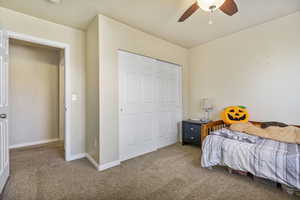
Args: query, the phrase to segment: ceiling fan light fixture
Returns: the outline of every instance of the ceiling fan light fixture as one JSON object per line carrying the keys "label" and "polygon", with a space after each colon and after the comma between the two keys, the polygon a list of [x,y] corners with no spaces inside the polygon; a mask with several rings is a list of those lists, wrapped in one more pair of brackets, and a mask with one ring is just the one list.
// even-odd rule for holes
{"label": "ceiling fan light fixture", "polygon": [[223,5],[226,0],[197,0],[197,2],[200,8],[205,11],[210,12],[211,12],[219,8]]}

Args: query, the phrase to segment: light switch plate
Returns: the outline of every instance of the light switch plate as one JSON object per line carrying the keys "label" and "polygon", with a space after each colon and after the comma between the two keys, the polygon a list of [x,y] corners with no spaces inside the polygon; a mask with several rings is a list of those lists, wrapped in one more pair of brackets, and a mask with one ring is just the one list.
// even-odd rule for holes
{"label": "light switch plate", "polygon": [[72,101],[77,101],[77,95],[76,94],[72,94]]}

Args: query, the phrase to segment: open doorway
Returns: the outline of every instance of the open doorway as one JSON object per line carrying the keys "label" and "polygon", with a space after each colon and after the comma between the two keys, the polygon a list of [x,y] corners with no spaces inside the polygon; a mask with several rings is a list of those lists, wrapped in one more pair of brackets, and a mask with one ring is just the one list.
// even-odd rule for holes
{"label": "open doorway", "polygon": [[69,48],[67,45],[19,34],[13,33],[9,33],[9,40],[9,99],[10,106],[9,111],[9,146],[11,151],[15,151],[46,147],[55,148],[65,160],[69,160],[68,125],[67,98],[68,94],[67,79],[68,55]]}

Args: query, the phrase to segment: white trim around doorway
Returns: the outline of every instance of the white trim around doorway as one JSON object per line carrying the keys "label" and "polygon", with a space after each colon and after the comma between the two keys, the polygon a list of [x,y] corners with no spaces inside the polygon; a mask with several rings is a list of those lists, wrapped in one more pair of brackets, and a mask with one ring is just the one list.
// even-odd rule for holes
{"label": "white trim around doorway", "polygon": [[74,160],[71,155],[70,133],[71,129],[71,117],[70,113],[71,103],[71,76],[70,55],[70,48],[69,44],[54,41],[28,35],[14,32],[8,31],[8,37],[12,39],[15,39],[27,42],[35,43],[36,44],[48,46],[61,49],[64,50],[65,62],[65,74],[64,78],[65,86],[64,96],[65,104],[65,120],[64,118],[65,123],[64,136],[65,136],[64,140],[65,150],[65,160],[68,161]]}

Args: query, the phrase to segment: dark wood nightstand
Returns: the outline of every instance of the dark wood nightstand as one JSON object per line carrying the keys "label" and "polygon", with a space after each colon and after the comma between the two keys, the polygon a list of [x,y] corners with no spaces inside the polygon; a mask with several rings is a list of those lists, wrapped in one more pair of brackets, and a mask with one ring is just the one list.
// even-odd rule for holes
{"label": "dark wood nightstand", "polygon": [[182,121],[182,145],[189,144],[198,145],[196,146],[201,146],[201,126],[205,124],[207,124],[200,121],[189,120],[186,120]]}

